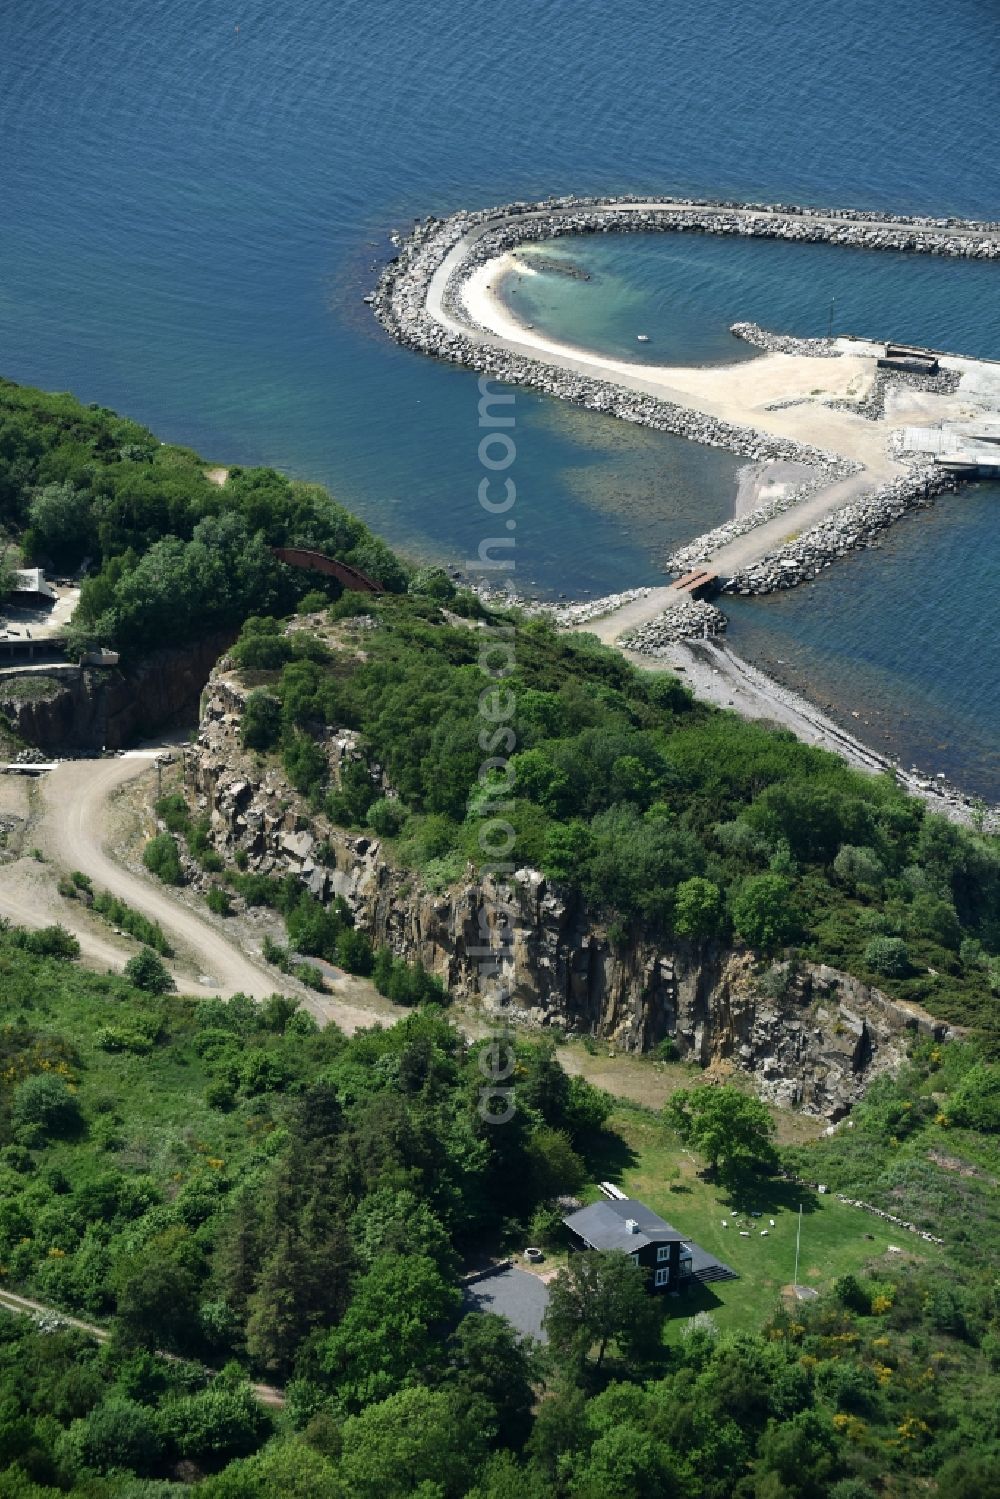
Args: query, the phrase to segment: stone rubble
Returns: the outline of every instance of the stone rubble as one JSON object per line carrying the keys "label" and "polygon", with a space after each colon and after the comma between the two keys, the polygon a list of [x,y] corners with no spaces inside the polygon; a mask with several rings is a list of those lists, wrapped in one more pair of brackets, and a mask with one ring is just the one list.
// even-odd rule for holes
{"label": "stone rubble", "polygon": [[[730,326],[729,331],[733,336],[767,352],[816,357],[843,357],[833,338],[799,338],[794,336],[777,334],[752,322],[737,322]],[[776,405],[767,409],[778,409]]]}
{"label": "stone rubble", "polygon": [[957,488],[955,479],[931,465],[914,467],[909,474],[879,486],[839,510],[749,568],[734,574],[726,584],[726,592],[760,595],[792,587],[815,577],[835,560],[854,550],[879,546],[881,534],[904,514],[929,505],[937,494]]}
{"label": "stone rubble", "polygon": [[712,604],[701,600],[684,600],[668,609],[652,620],[621,636],[618,643],[640,654],[656,657],[664,654],[668,647],[692,638],[712,638],[724,635],[727,625],[726,616]]}
{"label": "stone rubble", "polygon": [[892,390],[907,388],[934,394],[954,394],[961,384],[962,375],[960,371],[944,369],[932,376],[914,371],[906,371],[878,368],[868,392],[861,400],[831,400],[826,403],[830,408],[848,410],[871,421],[879,421],[884,417],[887,397]]}

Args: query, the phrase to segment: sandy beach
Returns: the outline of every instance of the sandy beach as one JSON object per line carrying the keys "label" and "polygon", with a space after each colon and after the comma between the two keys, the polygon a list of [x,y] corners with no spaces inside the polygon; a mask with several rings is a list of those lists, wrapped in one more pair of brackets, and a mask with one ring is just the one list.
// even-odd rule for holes
{"label": "sandy beach", "polygon": [[[525,274],[526,262],[507,252],[473,268],[462,287],[462,301],[469,319],[513,351],[552,361],[563,367],[608,380],[723,420],[817,447],[863,464],[871,471],[873,481],[903,470],[886,452],[886,428],[852,412],[827,406],[830,400],[861,400],[870,389],[881,347],[839,339],[840,359],[799,354],[768,353],[733,364],[709,367],[643,364],[616,359],[559,341],[517,319],[502,296],[504,283],[509,276]],[[434,307],[435,316],[460,331],[461,325]],[[894,413],[894,426],[906,419],[906,410]],[[787,400],[800,404],[770,409]]]}

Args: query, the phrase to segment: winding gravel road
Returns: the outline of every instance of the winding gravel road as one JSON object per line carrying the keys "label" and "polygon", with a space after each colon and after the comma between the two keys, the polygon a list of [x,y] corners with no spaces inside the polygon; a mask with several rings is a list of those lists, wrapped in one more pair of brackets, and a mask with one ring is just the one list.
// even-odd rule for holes
{"label": "winding gravel road", "polygon": [[67,761],[45,776],[41,788],[43,814],[35,835],[40,847],[55,862],[68,870],[79,870],[160,925],[180,947],[193,955],[200,972],[213,981],[198,986],[201,991],[231,994],[239,991],[262,1000],[276,989],[275,977],[248,957],[204,919],[150,880],[127,869],[104,850],[108,824],[108,800],[116,790],[151,767],[156,751],[141,751],[112,759]]}

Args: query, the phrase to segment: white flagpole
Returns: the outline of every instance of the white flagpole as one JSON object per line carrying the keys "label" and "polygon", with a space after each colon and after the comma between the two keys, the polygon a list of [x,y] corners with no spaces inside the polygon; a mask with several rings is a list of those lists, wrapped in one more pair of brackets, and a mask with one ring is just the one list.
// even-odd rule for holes
{"label": "white flagpole", "polygon": [[798,1221],[796,1247],[794,1281],[793,1283],[797,1288],[798,1284],[799,1264],[799,1257],[802,1219],[802,1207],[800,1203]]}

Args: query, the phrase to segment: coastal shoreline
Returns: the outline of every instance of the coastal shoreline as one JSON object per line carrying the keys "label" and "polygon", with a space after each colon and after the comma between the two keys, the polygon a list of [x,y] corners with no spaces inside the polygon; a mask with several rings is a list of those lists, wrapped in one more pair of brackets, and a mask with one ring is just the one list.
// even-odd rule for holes
{"label": "coastal shoreline", "polygon": [[720,640],[689,640],[665,649],[658,661],[626,650],[625,655],[639,668],[674,670],[700,701],[737,712],[742,717],[768,722],[791,731],[800,740],[835,753],[855,770],[873,774],[889,774],[934,812],[962,825],[1000,833],[1000,807],[987,807],[942,777],[903,768],[899,762],[874,749],[798,692],[782,684]]}
{"label": "coastal shoreline", "polygon": [[[706,567],[726,592],[760,595],[811,581],[851,551],[878,545],[883,531],[904,514],[930,504],[964,477],[934,459],[939,449],[920,444],[924,428],[1000,419],[1000,365],[927,350],[928,384],[905,358],[894,367],[888,344],[858,338],[798,339],[742,323],[730,331],[762,351],[757,357],[709,367],[642,365],[563,343],[518,320],[503,293],[508,275],[530,273],[528,258],[512,254],[523,245],[573,234],[650,231],[720,234],[1000,261],[1000,224],[770,205],[677,200],[556,198],[417,222],[409,235],[392,237],[399,252],[370,297],[375,316],[400,344],[510,386],[532,388],[577,405],[733,452],[749,460],[736,513],[728,522],[678,548],[665,563],[667,573]],[[615,599],[595,601],[565,627],[589,630],[647,670],[674,663],[707,700],[784,726],[873,773],[891,772],[938,811],[974,826],[984,823],[979,805],[933,777],[906,772],[828,719],[820,710],[715,642],[699,638],[725,629],[724,615],[672,588],[628,589]],[[630,649],[630,635],[642,638],[642,653]],[[713,652],[710,664],[695,653]]]}
{"label": "coastal shoreline", "polygon": [[[708,562],[733,593],[767,593],[812,579],[845,552],[871,545],[888,525],[956,484],[951,468],[937,463],[934,448],[907,447],[902,428],[919,427],[931,392],[945,405],[938,412],[954,426],[976,413],[1000,414],[1000,368],[947,355],[945,384],[914,390],[909,367],[886,369],[888,346],[861,339],[792,339],[739,323],[733,332],[764,350],[758,359],[711,367],[649,365],[611,359],[552,340],[512,318],[498,291],[509,268],[524,269],[528,256],[512,260],[514,249],[561,235],[652,230],[745,236],[1000,260],[1000,224],[770,205],[676,200],[566,197],[417,221],[410,235],[392,237],[399,251],[369,298],[378,321],[402,344],[515,387],[523,386],[645,426],[730,450],[755,462],[793,462],[813,467],[817,481],[805,484],[690,542],[666,562],[669,572]],[[953,393],[968,378],[977,392],[971,404]],[[791,531],[784,513],[795,505],[799,524]]]}
{"label": "coastal shoreline", "polygon": [[560,629],[593,634],[604,644],[616,645],[624,657],[639,670],[673,672],[700,702],[792,732],[800,741],[835,754],[853,769],[870,775],[889,774],[933,812],[966,827],[1000,834],[1000,808],[971,795],[939,773],[934,775],[903,764],[864,741],[799,691],[783,683],[741,655],[719,636],[675,640],[651,652],[630,648],[626,639],[631,612],[641,619],[651,606],[661,605],[669,589],[644,587],[593,600],[556,604],[487,589],[477,590],[485,603],[495,607],[517,607],[530,614],[547,614]]}

